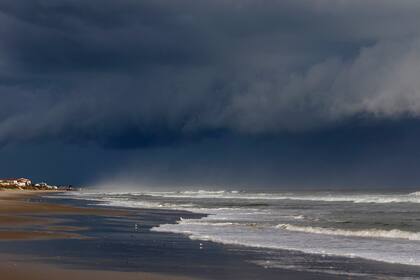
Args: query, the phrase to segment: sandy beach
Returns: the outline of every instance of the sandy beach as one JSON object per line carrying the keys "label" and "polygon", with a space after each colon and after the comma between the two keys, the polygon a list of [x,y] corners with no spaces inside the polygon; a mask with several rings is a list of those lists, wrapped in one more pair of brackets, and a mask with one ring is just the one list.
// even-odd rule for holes
{"label": "sandy beach", "polygon": [[[64,238],[84,238],[77,234],[77,228],[69,229],[57,227],[53,226],[59,221],[50,218],[49,215],[59,214],[63,215],[78,214],[86,215],[90,214],[97,215],[115,215],[118,213],[111,211],[93,209],[85,209],[61,205],[43,203],[39,203],[29,200],[44,194],[49,194],[45,191],[0,191],[0,240],[30,240],[48,238],[46,239],[55,238],[59,239]],[[31,227],[35,226],[39,229],[35,231],[26,230],[22,230],[23,227]]]}
{"label": "sandy beach", "polygon": [[[28,279],[35,280],[55,279],[70,280],[78,279],[79,280],[88,280],[95,279],[112,280],[116,279],[127,280],[161,280],[165,279],[172,280],[187,280],[193,278],[179,277],[166,275],[162,275],[154,273],[132,272],[116,272],[112,271],[90,270],[64,269],[54,266],[37,263],[16,263],[12,261],[5,261],[0,267],[1,279],[8,280],[24,280]],[[2,258],[3,263],[3,257]]]}
{"label": "sandy beach", "polygon": [[[0,191],[0,242],[45,240],[60,239],[83,239],[88,238],[78,232],[87,229],[80,227],[55,225],[63,220],[51,218],[51,216],[58,215],[103,215],[119,217],[127,213],[120,211],[113,211],[98,209],[74,207],[70,206],[39,202],[35,202],[37,197],[49,193],[34,191]],[[154,273],[113,271],[107,270],[64,268],[57,265],[53,265],[40,262],[36,256],[21,254],[0,254],[0,274],[2,280],[22,280],[26,279],[41,280],[52,278],[67,280],[74,279],[79,279],[83,280],[99,278],[105,280],[117,279],[126,280],[142,279],[147,280],[169,279],[178,280],[186,280],[191,278],[162,275]]]}

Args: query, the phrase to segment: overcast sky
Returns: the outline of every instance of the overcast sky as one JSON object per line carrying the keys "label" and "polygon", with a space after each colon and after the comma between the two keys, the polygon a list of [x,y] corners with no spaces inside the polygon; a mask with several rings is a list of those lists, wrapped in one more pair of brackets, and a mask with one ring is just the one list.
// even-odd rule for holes
{"label": "overcast sky", "polygon": [[210,1],[114,0],[1,0],[0,8],[0,177],[21,176],[58,183],[91,184],[113,180],[124,180],[148,186],[211,186],[292,188],[303,187],[415,187],[420,185],[420,68],[420,2],[416,0],[336,0],[288,1],[214,0]]}

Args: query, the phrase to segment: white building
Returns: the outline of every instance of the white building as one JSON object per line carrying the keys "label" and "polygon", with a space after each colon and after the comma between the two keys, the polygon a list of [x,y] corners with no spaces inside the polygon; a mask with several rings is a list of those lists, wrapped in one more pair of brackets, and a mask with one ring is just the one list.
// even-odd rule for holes
{"label": "white building", "polygon": [[11,186],[24,187],[29,186],[32,184],[31,180],[24,178],[13,178],[11,179],[0,179],[0,186]]}

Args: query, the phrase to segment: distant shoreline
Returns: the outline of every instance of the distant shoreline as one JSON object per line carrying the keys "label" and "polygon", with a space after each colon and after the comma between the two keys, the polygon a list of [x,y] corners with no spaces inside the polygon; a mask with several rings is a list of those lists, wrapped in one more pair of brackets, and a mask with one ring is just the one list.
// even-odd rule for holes
{"label": "distant shoreline", "polygon": [[55,192],[60,191],[62,192],[67,191],[75,191],[76,189],[69,187],[52,188],[41,186],[29,185],[31,186],[0,186],[0,191],[57,191]]}
{"label": "distant shoreline", "polygon": [[40,192],[38,193],[45,192],[62,192],[65,190],[55,190],[49,189],[35,188],[17,187],[9,187],[11,188],[5,187],[0,187],[0,191],[5,192],[23,192],[21,191],[28,192]]}
{"label": "distant shoreline", "polygon": [[45,182],[41,182],[37,183],[33,182],[31,179],[25,178],[0,178],[0,191],[1,189],[8,190],[32,190],[30,191],[37,190],[60,190],[64,191],[81,190],[81,188],[76,188],[71,185],[51,185]]}

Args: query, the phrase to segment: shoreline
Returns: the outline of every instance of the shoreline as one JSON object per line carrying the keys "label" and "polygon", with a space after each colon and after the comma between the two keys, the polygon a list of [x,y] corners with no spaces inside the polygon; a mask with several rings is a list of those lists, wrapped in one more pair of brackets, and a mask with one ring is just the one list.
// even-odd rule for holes
{"label": "shoreline", "polygon": [[[60,193],[56,191],[28,191],[4,190],[0,192],[0,240],[26,240],[49,239],[55,238],[59,239],[64,238],[82,238],[82,236],[74,233],[81,229],[75,228],[69,230],[65,228],[56,227],[56,224],[60,222],[60,219],[51,219],[50,215],[70,215],[74,214],[85,215],[115,215],[119,213],[116,211],[103,210],[91,208],[83,208],[35,201],[33,200],[46,194]],[[32,228],[36,230],[29,230]]]}
{"label": "shoreline", "polygon": [[[0,193],[0,244],[6,242],[15,242],[46,241],[56,239],[83,239],[88,238],[78,232],[87,231],[87,228],[72,226],[62,226],[63,219],[50,218],[51,215],[103,215],[119,217],[128,213],[124,211],[89,208],[85,208],[41,202],[34,202],[33,200],[41,197],[47,193],[59,193],[56,191],[38,191],[2,190]],[[50,277],[54,277],[65,280],[77,279],[84,280],[99,278],[103,280],[111,280],[115,279],[128,280],[140,279],[149,280],[161,280],[165,279],[174,280],[192,280],[193,278],[166,275],[162,274],[137,271],[133,272],[112,271],[99,269],[90,269],[64,268],[59,265],[50,264],[39,261],[37,257],[29,254],[0,254],[0,271],[1,279],[6,280],[23,280],[27,279],[40,280],[44,280]]]}

